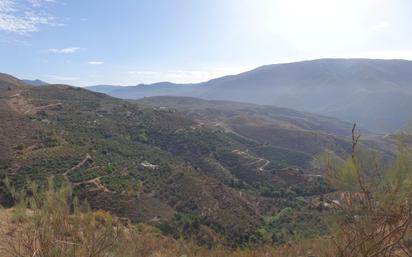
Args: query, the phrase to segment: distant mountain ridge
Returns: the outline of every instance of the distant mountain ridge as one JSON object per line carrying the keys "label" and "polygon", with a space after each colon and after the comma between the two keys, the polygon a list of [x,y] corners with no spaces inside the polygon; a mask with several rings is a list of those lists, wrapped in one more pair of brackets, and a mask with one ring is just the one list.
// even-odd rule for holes
{"label": "distant mountain ridge", "polygon": [[160,83],[146,84],[140,84],[136,86],[124,86],[102,85],[98,85],[94,86],[86,87],[86,89],[93,91],[107,94],[116,97],[126,99],[139,99],[144,97],[157,96],[195,96],[199,94],[199,84],[179,84],[168,82],[158,82]]}
{"label": "distant mountain ridge", "polygon": [[46,82],[38,79],[32,80],[25,79],[23,80],[22,81],[30,85],[35,86],[44,86],[50,84]]}
{"label": "distant mountain ridge", "polygon": [[[320,59],[308,61],[280,64],[266,65],[253,70],[236,75],[227,76],[196,84],[186,84],[160,83],[127,87],[115,87],[99,91],[116,97],[131,99],[137,99],[153,96],[187,96],[218,100],[227,100],[279,106],[330,116],[351,122],[357,122],[368,129],[376,131],[397,131],[405,128],[412,119],[412,65],[412,61],[402,60],[355,59]],[[93,91],[97,88],[88,88]]]}

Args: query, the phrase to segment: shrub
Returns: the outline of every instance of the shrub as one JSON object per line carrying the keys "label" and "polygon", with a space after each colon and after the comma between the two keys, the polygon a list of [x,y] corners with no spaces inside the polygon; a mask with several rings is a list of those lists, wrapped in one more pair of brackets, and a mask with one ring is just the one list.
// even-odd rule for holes
{"label": "shrub", "polygon": [[400,256],[412,256],[412,250],[410,242],[412,206],[411,198],[412,194],[412,153],[405,144],[399,143],[397,155],[393,164],[386,168],[384,164],[380,161],[376,154],[366,154],[358,149],[359,136],[355,134],[355,125],[352,134],[352,155],[348,160],[338,165],[330,165],[329,172],[329,181],[338,191],[338,198],[328,201],[335,210],[336,232],[332,237],[335,248],[334,256],[341,257],[357,257]]}
{"label": "shrub", "polygon": [[66,183],[58,189],[54,184],[54,179],[49,179],[46,186],[41,187],[34,183],[29,186],[26,191],[17,191],[7,181],[6,183],[16,203],[12,220],[2,231],[1,240],[2,252],[6,255],[12,257],[30,256],[47,257],[83,256],[94,257],[99,257],[110,256],[109,253],[113,250],[121,231],[115,219],[108,212],[93,212],[88,208],[87,204],[79,204],[78,200],[72,197],[72,188]]}

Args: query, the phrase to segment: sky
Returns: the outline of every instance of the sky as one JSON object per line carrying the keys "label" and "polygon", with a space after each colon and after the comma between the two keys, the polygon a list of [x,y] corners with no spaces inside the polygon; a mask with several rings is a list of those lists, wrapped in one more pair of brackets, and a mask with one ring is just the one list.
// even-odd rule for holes
{"label": "sky", "polygon": [[268,64],[323,58],[359,58],[412,59],[412,0],[145,0],[118,0],[114,1],[92,0],[0,0],[0,72],[7,73],[23,79],[39,79],[52,83],[62,83],[79,86],[87,86],[100,84],[127,85],[165,81],[180,83],[200,82],[225,75],[235,74]]}

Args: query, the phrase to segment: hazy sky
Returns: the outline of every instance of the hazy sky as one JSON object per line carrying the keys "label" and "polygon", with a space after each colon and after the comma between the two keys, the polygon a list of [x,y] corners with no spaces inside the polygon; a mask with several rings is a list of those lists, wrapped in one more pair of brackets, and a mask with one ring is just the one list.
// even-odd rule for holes
{"label": "hazy sky", "polygon": [[0,0],[0,72],[10,73],[20,78],[39,79],[55,83],[65,83],[82,86],[97,84],[117,84],[128,85],[161,81],[184,82],[197,82],[228,74],[237,73],[266,64],[327,57],[351,57],[412,59],[412,0],[146,0]]}

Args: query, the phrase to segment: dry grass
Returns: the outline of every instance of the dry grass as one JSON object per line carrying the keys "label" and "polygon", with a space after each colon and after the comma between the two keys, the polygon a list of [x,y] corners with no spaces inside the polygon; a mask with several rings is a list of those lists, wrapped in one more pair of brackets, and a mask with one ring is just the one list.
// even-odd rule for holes
{"label": "dry grass", "polygon": [[[286,245],[276,248],[269,246],[256,249],[208,249],[186,242],[179,241],[162,235],[159,230],[151,226],[143,224],[127,225],[128,226],[118,225],[121,232],[116,235],[102,233],[99,229],[93,231],[93,240],[83,240],[77,241],[78,247],[74,253],[73,248],[66,247],[66,251],[61,251],[61,245],[57,244],[56,239],[48,245],[44,245],[41,247],[52,248],[47,250],[36,250],[34,246],[39,246],[38,243],[28,249],[32,251],[27,251],[27,247],[20,245],[25,243],[20,232],[28,233],[33,235],[31,231],[26,229],[33,226],[21,225],[30,220],[20,223],[13,220],[14,210],[0,210],[0,223],[1,227],[0,240],[0,257],[31,257],[35,256],[42,257],[72,256],[81,257],[98,257],[102,256],[106,257],[347,257],[339,255],[333,242],[329,237],[325,238],[318,238]],[[103,222],[116,219],[106,212],[99,211],[92,214],[96,222]],[[95,244],[97,235],[103,235],[106,237],[105,242],[111,242],[108,244]],[[405,257],[409,255],[398,252],[388,256],[400,256]],[[89,247],[81,246],[85,243],[96,246],[92,252]],[[26,250],[17,254],[9,249],[26,249]],[[60,249],[57,255],[51,251],[55,247]],[[38,233],[36,240],[41,240],[45,236]],[[67,235],[58,235],[57,237],[67,237]],[[91,229],[88,225],[87,229]]]}
{"label": "dry grass", "polygon": [[[99,256],[116,257],[237,257],[303,257],[310,256],[325,257],[330,256],[327,249],[330,249],[330,241],[326,239],[316,239],[293,245],[284,246],[277,249],[273,247],[263,247],[259,249],[216,249],[212,250],[200,247],[190,243],[178,241],[169,237],[163,236],[158,229],[148,225],[140,224],[124,226],[116,223],[119,233],[115,234],[101,233],[107,229],[95,229],[84,223],[78,225],[84,226],[79,230],[90,236],[73,241],[73,235],[52,234],[50,229],[43,229],[33,230],[33,211],[28,211],[24,221],[15,221],[16,209],[0,210],[0,257],[31,257],[35,256],[42,257],[63,257],[67,256],[90,257]],[[109,213],[103,211],[91,212],[93,222],[104,223],[108,220],[116,221]],[[103,243],[97,244],[95,238],[104,238]],[[79,222],[70,215],[70,220]],[[62,234],[70,231],[59,230]],[[90,247],[84,247],[84,243],[88,243]],[[50,222],[49,227],[55,227]],[[42,240],[48,243],[42,245]],[[93,232],[86,232],[86,229]]]}

